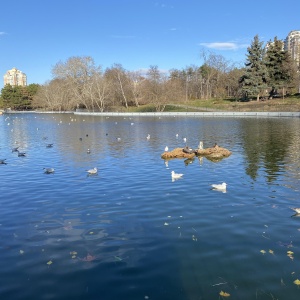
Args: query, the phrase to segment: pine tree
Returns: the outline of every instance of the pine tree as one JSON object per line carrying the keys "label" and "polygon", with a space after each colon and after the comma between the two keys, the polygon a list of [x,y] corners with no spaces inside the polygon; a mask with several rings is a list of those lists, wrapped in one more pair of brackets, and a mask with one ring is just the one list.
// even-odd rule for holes
{"label": "pine tree", "polygon": [[264,94],[267,88],[268,76],[268,72],[267,68],[265,64],[264,57],[265,50],[263,46],[263,42],[260,41],[258,35],[256,35],[253,40],[250,47],[247,48],[248,53],[247,56],[247,60],[245,64],[245,71],[243,75],[240,79],[240,83],[242,86],[242,90],[247,98],[252,96],[256,96],[257,101],[259,101],[260,96]]}

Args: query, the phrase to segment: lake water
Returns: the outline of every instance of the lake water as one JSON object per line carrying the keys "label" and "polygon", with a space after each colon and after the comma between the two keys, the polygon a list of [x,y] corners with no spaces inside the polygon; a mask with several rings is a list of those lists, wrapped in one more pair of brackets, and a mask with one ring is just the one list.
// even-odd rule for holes
{"label": "lake water", "polygon": [[[300,118],[261,118],[160,117],[118,117],[78,116],[71,114],[10,114],[0,116],[0,159],[6,159],[6,164],[0,164],[1,183],[0,188],[0,299],[123,299],[188,300],[211,299],[300,299],[300,287],[296,284],[300,278],[300,217],[295,216],[292,207],[300,207]],[[201,139],[208,148],[216,143],[232,152],[231,156],[218,162],[197,158],[193,160],[176,159],[166,162],[160,157],[167,145],[170,150],[184,146],[183,137],[191,148],[196,148]],[[227,193],[211,190],[211,184],[227,182]],[[171,170],[184,174],[182,179],[171,181]],[[98,167],[98,175],[88,177],[86,170]],[[11,150],[16,147],[27,155],[21,158]],[[44,174],[44,167],[55,168],[54,174]],[[52,148],[45,146],[54,143]]]}

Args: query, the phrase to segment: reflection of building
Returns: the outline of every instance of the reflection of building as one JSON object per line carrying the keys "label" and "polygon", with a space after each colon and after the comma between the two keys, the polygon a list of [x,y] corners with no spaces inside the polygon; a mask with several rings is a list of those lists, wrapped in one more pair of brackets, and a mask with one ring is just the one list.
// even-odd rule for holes
{"label": "reflection of building", "polygon": [[22,72],[14,67],[10,70],[8,70],[4,76],[4,86],[8,84],[9,84],[12,86],[27,86],[27,78],[26,74]]}
{"label": "reflection of building", "polygon": [[284,42],[284,49],[290,52],[291,56],[296,62],[299,67],[300,63],[300,31],[298,31],[294,30],[289,33]]}

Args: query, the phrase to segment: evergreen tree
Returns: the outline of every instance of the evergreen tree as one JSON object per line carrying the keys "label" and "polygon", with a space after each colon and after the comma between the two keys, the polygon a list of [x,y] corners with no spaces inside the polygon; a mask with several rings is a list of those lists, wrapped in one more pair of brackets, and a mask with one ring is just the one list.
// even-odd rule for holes
{"label": "evergreen tree", "polygon": [[30,109],[32,108],[31,104],[33,97],[36,93],[40,85],[36,84],[31,84],[27,86],[23,87],[24,86],[11,86],[9,83],[2,88],[0,97],[2,102],[1,105],[5,108],[11,108],[15,110],[25,110]]}
{"label": "evergreen tree", "polygon": [[253,40],[250,47],[247,48],[248,53],[247,56],[247,60],[245,64],[246,68],[245,67],[245,72],[240,79],[240,83],[242,86],[242,90],[246,98],[253,96],[256,96],[258,102],[260,96],[264,94],[267,87],[268,77],[268,73],[267,68],[265,64],[264,57],[265,50],[263,46],[263,42],[260,41],[258,35],[256,35]]}
{"label": "evergreen tree", "polygon": [[277,89],[283,89],[282,93],[284,97],[284,89],[288,84],[292,82],[295,76],[296,72],[294,64],[288,51],[283,51],[283,42],[279,40],[275,37],[273,42],[269,41],[269,46],[266,53],[266,64],[268,69],[269,75],[269,84],[272,88],[270,92],[270,97],[277,93]]}

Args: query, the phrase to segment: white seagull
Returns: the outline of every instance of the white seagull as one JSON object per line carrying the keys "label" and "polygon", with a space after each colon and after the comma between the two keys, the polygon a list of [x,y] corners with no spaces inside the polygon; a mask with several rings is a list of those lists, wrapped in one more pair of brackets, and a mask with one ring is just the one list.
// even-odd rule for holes
{"label": "white seagull", "polygon": [[211,185],[213,189],[218,190],[225,192],[226,190],[227,185],[224,181],[222,184],[213,184]]}
{"label": "white seagull", "polygon": [[173,171],[171,171],[172,180],[173,179],[177,179],[181,178],[184,174],[176,173]]}
{"label": "white seagull", "polygon": [[300,214],[300,208],[290,208],[293,210],[298,214]]}
{"label": "white seagull", "polygon": [[98,171],[96,167],[92,168],[94,169],[87,170],[88,175],[93,175],[97,174]]}
{"label": "white seagull", "polygon": [[147,135],[147,140],[150,140],[150,134]]}
{"label": "white seagull", "polygon": [[165,152],[168,152],[169,150],[168,146],[165,147]]}

